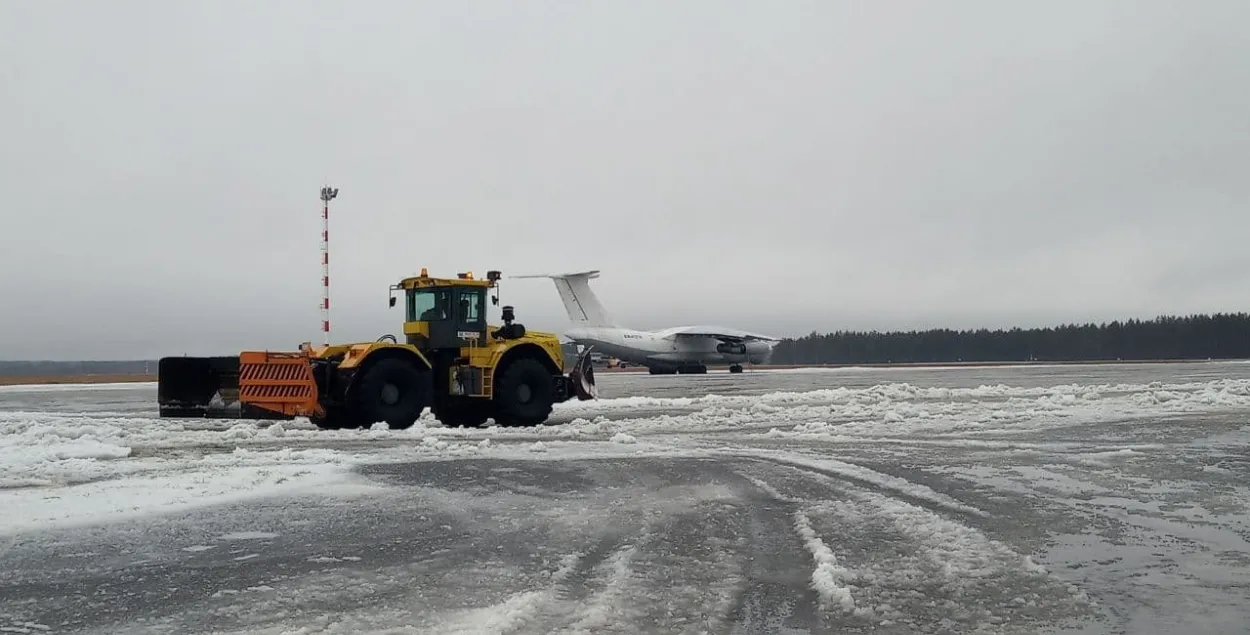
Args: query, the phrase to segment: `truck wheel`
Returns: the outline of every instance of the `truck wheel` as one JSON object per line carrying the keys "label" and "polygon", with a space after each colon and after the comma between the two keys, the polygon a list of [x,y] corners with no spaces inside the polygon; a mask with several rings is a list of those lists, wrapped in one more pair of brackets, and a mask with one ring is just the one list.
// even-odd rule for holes
{"label": "truck wheel", "polygon": [[509,364],[501,377],[497,378],[494,386],[495,420],[502,426],[532,426],[542,424],[550,415],[554,400],[554,382],[550,372],[543,364],[533,358],[521,358]]}
{"label": "truck wheel", "polygon": [[427,396],[425,387],[427,375],[412,363],[396,358],[386,358],[378,361],[368,368],[353,391],[354,419],[366,427],[383,420],[393,429],[405,429],[411,427],[420,416],[425,406]]}

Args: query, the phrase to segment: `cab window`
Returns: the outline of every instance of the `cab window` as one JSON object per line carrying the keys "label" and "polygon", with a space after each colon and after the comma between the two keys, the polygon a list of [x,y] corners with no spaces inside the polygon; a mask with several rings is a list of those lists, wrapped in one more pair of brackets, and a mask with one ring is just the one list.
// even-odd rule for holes
{"label": "cab window", "polygon": [[461,322],[474,323],[481,321],[482,315],[483,293],[481,289],[462,289],[457,293],[460,310]]}
{"label": "cab window", "polygon": [[437,321],[449,319],[450,293],[447,289],[428,289],[410,289],[407,299],[407,321]]}

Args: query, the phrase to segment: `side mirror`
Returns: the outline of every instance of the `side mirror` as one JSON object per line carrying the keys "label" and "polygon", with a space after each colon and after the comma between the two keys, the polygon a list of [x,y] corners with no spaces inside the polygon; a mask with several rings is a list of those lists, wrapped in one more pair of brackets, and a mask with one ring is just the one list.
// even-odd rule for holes
{"label": "side mirror", "polygon": [[394,296],[390,296],[389,299],[389,307],[394,307],[396,303],[396,299]]}

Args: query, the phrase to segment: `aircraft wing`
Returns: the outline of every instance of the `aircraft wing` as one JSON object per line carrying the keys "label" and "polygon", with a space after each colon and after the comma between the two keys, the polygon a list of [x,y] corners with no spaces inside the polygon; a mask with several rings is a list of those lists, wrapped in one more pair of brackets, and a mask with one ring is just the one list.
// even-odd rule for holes
{"label": "aircraft wing", "polygon": [[708,337],[731,343],[738,343],[748,341],[759,341],[778,342],[781,338],[774,337],[731,328],[715,326],[685,326],[666,330],[663,335],[671,337]]}

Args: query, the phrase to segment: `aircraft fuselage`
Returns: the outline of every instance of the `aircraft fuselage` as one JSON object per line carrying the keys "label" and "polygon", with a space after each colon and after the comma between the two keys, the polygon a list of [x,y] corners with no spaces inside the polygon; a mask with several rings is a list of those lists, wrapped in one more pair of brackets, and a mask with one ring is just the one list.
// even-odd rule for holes
{"label": "aircraft fuselage", "polygon": [[597,352],[640,366],[673,366],[693,364],[766,364],[771,356],[773,346],[770,342],[754,340],[746,341],[736,346],[727,345],[712,338],[680,338],[666,331],[641,331],[632,329],[612,327],[575,327],[564,331],[564,335],[578,344],[594,347]]}
{"label": "aircraft fuselage", "polygon": [[653,373],[704,373],[708,364],[727,364],[732,373],[743,372],[742,364],[766,364],[771,357],[772,349],[778,338],[720,326],[682,326],[653,331],[642,331],[621,326],[615,322],[590,288],[588,282],[600,273],[595,270],[572,273],[512,276],[518,278],[549,278],[553,280],[572,326],[563,334],[578,344],[593,347],[598,352],[629,363],[648,367]]}

